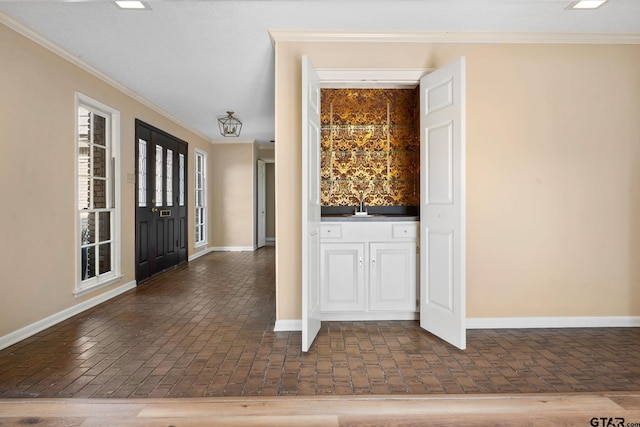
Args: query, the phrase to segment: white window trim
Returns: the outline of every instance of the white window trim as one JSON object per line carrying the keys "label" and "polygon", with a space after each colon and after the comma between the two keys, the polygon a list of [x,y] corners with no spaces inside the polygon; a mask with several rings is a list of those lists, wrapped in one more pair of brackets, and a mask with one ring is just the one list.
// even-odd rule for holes
{"label": "white window trim", "polygon": [[[121,271],[121,186],[120,178],[121,174],[120,137],[120,112],[84,94],[75,92],[75,107],[74,112],[75,122],[73,151],[75,168],[75,173],[73,203],[75,213],[74,230],[74,257],[75,285],[74,296],[77,298],[96,290],[115,283],[122,279],[123,275]],[[110,116],[110,129],[111,157],[113,161],[113,174],[112,178],[114,210],[114,221],[112,233],[112,243],[113,251],[112,270],[111,274],[100,276],[96,279],[83,281],[81,276],[80,241],[80,210],[78,206],[78,142],[79,138],[78,129],[78,109],[81,105]]]}
{"label": "white window trim", "polygon": [[[207,154],[205,151],[195,148],[194,161],[194,235],[194,248],[199,248],[208,245],[208,208],[207,197],[208,199],[207,190]],[[196,235],[195,231],[197,227],[196,218],[196,213],[198,208],[195,204],[197,201],[197,190],[196,186],[198,181],[197,176],[198,175],[197,160],[198,156],[202,156],[203,162],[202,180],[203,186],[203,205],[204,215],[203,219],[204,229],[204,235],[202,240],[198,241],[196,239]]]}

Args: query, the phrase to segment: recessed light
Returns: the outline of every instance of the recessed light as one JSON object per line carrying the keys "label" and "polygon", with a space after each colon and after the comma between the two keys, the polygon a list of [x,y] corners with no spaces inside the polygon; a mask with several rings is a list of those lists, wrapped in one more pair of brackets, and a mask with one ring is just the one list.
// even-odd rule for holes
{"label": "recessed light", "polygon": [[608,0],[578,0],[580,1],[575,1],[567,8],[570,9],[575,9],[579,10],[590,9],[596,9],[603,5]]}
{"label": "recessed light", "polygon": [[146,4],[141,1],[134,1],[128,0],[124,1],[115,1],[116,5],[121,8],[124,9],[147,9],[149,8]]}

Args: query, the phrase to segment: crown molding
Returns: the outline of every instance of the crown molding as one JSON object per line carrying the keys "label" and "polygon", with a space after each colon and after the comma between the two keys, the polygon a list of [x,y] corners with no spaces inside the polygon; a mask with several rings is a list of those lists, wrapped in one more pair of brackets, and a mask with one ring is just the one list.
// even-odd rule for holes
{"label": "crown molding", "polygon": [[101,71],[95,67],[87,63],[55,43],[31,29],[12,17],[1,11],[0,12],[0,22],[6,26],[36,43],[97,78],[138,102],[206,141],[211,143],[211,137],[203,133],[140,95],[134,91]]}
{"label": "crown molding", "polygon": [[273,47],[279,42],[347,42],[370,43],[459,43],[482,44],[630,44],[640,44],[640,33],[583,33],[539,32],[447,32],[425,31],[369,31],[299,30],[287,30],[271,29],[269,33]]}

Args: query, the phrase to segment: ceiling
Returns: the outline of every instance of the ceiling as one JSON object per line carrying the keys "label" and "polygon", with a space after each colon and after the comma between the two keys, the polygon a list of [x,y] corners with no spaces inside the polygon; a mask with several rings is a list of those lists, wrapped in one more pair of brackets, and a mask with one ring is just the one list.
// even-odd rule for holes
{"label": "ceiling", "polygon": [[145,0],[151,10],[121,10],[109,1],[30,1],[0,1],[0,10],[179,119],[211,140],[220,139],[216,118],[231,109],[243,121],[242,138],[266,142],[274,139],[274,52],[268,33],[268,29],[394,31],[565,32],[588,33],[640,33],[640,0],[610,0],[597,10],[566,10],[572,0],[199,0]]}

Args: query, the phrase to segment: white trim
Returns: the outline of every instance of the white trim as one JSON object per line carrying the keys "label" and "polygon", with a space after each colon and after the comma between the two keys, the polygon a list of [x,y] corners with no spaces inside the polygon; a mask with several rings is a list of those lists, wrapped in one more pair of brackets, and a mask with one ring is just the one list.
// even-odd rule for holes
{"label": "white trim", "polygon": [[135,92],[131,89],[107,75],[98,69],[87,63],[50,40],[31,29],[0,10],[0,22],[17,32],[83,70],[106,83],[159,114],[198,136],[206,141],[211,141],[211,138],[192,126],[183,121]]}
{"label": "white trim", "polygon": [[520,43],[563,44],[640,44],[640,33],[592,33],[530,32],[472,32],[410,31],[360,31],[312,30],[308,31],[302,30],[270,29],[269,33],[273,47],[278,42],[338,42],[383,43],[441,43],[516,44]]}
{"label": "white trim", "polygon": [[580,328],[603,327],[640,327],[640,316],[595,316],[583,317],[577,316],[575,317],[532,317],[488,318],[467,318],[467,329],[505,329],[514,328],[518,329],[529,328]]}
{"label": "white trim", "polygon": [[410,69],[393,69],[349,68],[318,68],[316,70],[320,78],[322,88],[341,88],[345,87],[350,88],[414,88],[418,85],[420,78],[433,70],[432,68]]}
{"label": "white trim", "polygon": [[109,159],[113,166],[113,170],[109,169],[106,175],[112,183],[107,190],[112,193],[113,217],[113,229],[110,236],[113,254],[112,267],[111,272],[83,281],[81,276],[80,245],[81,240],[79,234],[80,217],[81,211],[78,205],[78,178],[77,171],[74,183],[74,192],[75,228],[76,256],[75,260],[76,284],[74,294],[76,298],[119,281],[122,277],[121,266],[122,241],[121,230],[121,141],[121,116],[120,111],[86,95],[80,92],[75,92],[75,111],[74,115],[75,133],[74,155],[75,161],[75,170],[78,171],[78,154],[79,134],[78,111],[81,106],[89,110],[103,114],[108,121],[108,147]]}
{"label": "white trim", "polygon": [[81,297],[87,294],[91,293],[100,289],[118,282],[125,276],[121,274],[119,274],[103,281],[97,282],[89,286],[78,289],[74,293],[74,297],[77,298]]}
{"label": "white trim", "polygon": [[256,249],[255,247],[251,246],[222,246],[218,247],[212,247],[208,249],[211,251],[255,251]]}
{"label": "white trim", "polygon": [[214,249],[212,248],[207,248],[203,250],[202,250],[192,254],[192,255],[188,257],[188,261],[190,262],[195,260],[205,255],[214,251]]}
{"label": "white trim", "polygon": [[322,321],[388,321],[399,320],[403,321],[419,319],[419,312],[393,311],[385,312],[381,311],[379,312],[325,312],[321,313],[321,317]]}
{"label": "white trim", "polygon": [[276,332],[299,331],[303,330],[302,329],[302,319],[291,319],[289,320],[276,320],[273,331]]}
{"label": "white trim", "polygon": [[80,313],[98,305],[136,287],[136,282],[134,281],[122,285],[109,291],[79,303],[75,305],[29,325],[15,331],[4,336],[0,337],[0,350],[6,348],[39,332],[57,324]]}

